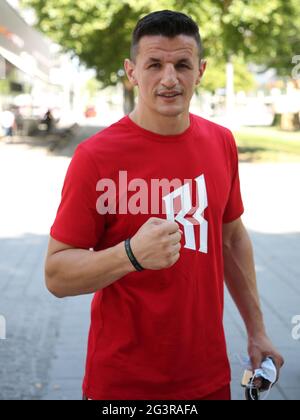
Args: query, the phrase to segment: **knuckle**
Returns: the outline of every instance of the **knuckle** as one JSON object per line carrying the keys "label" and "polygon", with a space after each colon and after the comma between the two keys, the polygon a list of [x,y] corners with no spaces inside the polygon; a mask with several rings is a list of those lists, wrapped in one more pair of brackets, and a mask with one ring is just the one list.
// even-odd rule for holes
{"label": "knuckle", "polygon": [[157,239],[157,249],[159,249],[164,252],[165,252],[168,246],[168,244],[163,237],[159,236]]}
{"label": "knuckle", "polygon": [[156,227],[160,233],[161,235],[165,235],[166,229],[166,228],[165,224],[159,224],[161,225],[156,225]]}
{"label": "knuckle", "polygon": [[169,250],[171,245],[170,240],[168,237],[163,237],[161,241],[162,244],[165,250]]}
{"label": "knuckle", "polygon": [[173,221],[168,221],[170,220],[166,221],[165,227],[168,229],[170,228],[175,229],[179,229],[179,227],[177,223]]}
{"label": "knuckle", "polygon": [[168,249],[166,253],[166,258],[168,259],[172,259],[173,253],[171,249]]}
{"label": "knuckle", "polygon": [[180,257],[180,255],[181,254],[177,253],[174,258],[175,262],[174,260],[174,263],[178,261]]}
{"label": "knuckle", "polygon": [[179,230],[179,226],[176,222],[172,222],[172,228],[173,226],[175,230],[176,229],[178,232]]}
{"label": "knuckle", "polygon": [[157,240],[162,240],[165,235],[164,234],[164,230],[162,226],[163,225],[154,225],[152,229],[153,229],[152,231],[154,235]]}
{"label": "knuckle", "polygon": [[173,258],[171,258],[171,257],[167,259],[167,265],[165,266],[170,267],[174,264]]}
{"label": "knuckle", "polygon": [[152,225],[151,228],[152,233],[155,235],[159,235],[160,231],[160,230],[159,226],[155,225]]}

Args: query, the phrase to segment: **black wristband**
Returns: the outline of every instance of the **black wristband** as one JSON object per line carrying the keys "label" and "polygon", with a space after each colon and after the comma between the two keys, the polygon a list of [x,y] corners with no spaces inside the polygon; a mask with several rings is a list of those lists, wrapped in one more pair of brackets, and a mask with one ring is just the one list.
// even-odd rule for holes
{"label": "black wristband", "polygon": [[125,249],[128,257],[134,267],[137,271],[143,271],[144,269],[138,262],[135,257],[132,251],[130,243],[130,238],[129,238],[125,240]]}

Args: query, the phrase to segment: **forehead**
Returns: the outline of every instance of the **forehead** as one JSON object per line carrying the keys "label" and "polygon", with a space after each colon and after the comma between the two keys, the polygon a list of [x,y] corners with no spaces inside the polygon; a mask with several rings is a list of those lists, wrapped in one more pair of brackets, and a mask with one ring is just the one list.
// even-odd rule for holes
{"label": "forehead", "polygon": [[145,36],[141,38],[139,42],[138,53],[138,57],[144,60],[150,57],[158,58],[163,59],[171,59],[179,57],[191,58],[198,57],[198,48],[196,40],[193,37],[185,35],[179,35],[173,38],[169,38],[164,36],[157,35],[153,36]]}

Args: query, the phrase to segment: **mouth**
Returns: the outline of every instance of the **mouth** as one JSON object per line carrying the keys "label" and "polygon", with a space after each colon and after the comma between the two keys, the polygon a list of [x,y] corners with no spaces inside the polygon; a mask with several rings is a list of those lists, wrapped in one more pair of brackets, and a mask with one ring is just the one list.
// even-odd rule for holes
{"label": "mouth", "polygon": [[172,99],[182,95],[181,93],[177,92],[171,92],[169,93],[161,93],[157,94],[157,96],[168,99]]}

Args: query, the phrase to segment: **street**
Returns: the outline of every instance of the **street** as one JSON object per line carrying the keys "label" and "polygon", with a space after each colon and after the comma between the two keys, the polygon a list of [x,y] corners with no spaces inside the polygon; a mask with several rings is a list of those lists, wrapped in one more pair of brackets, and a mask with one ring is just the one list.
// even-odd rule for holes
{"label": "street", "polygon": [[[44,284],[43,268],[49,230],[54,219],[66,170],[76,144],[97,131],[99,127],[81,127],[72,142],[65,147],[49,151],[46,145],[19,142],[10,145],[0,140],[0,184],[1,198],[0,217],[0,315],[6,319],[6,340],[0,339],[0,399],[45,399],[81,399],[81,386],[88,329],[90,296],[59,300],[50,295]],[[270,336],[285,358],[286,362],[279,384],[274,387],[268,399],[279,400],[300,399],[300,341],[292,337],[293,317],[300,314],[300,197],[299,193],[300,163],[289,163],[264,164],[242,163],[240,167],[241,185],[246,212],[243,218],[253,241],[258,282],[267,328]],[[225,324],[233,380],[232,389],[234,399],[243,399],[243,390],[239,385],[244,368],[237,358],[246,354],[247,346],[245,330],[235,307],[226,293]]]}

